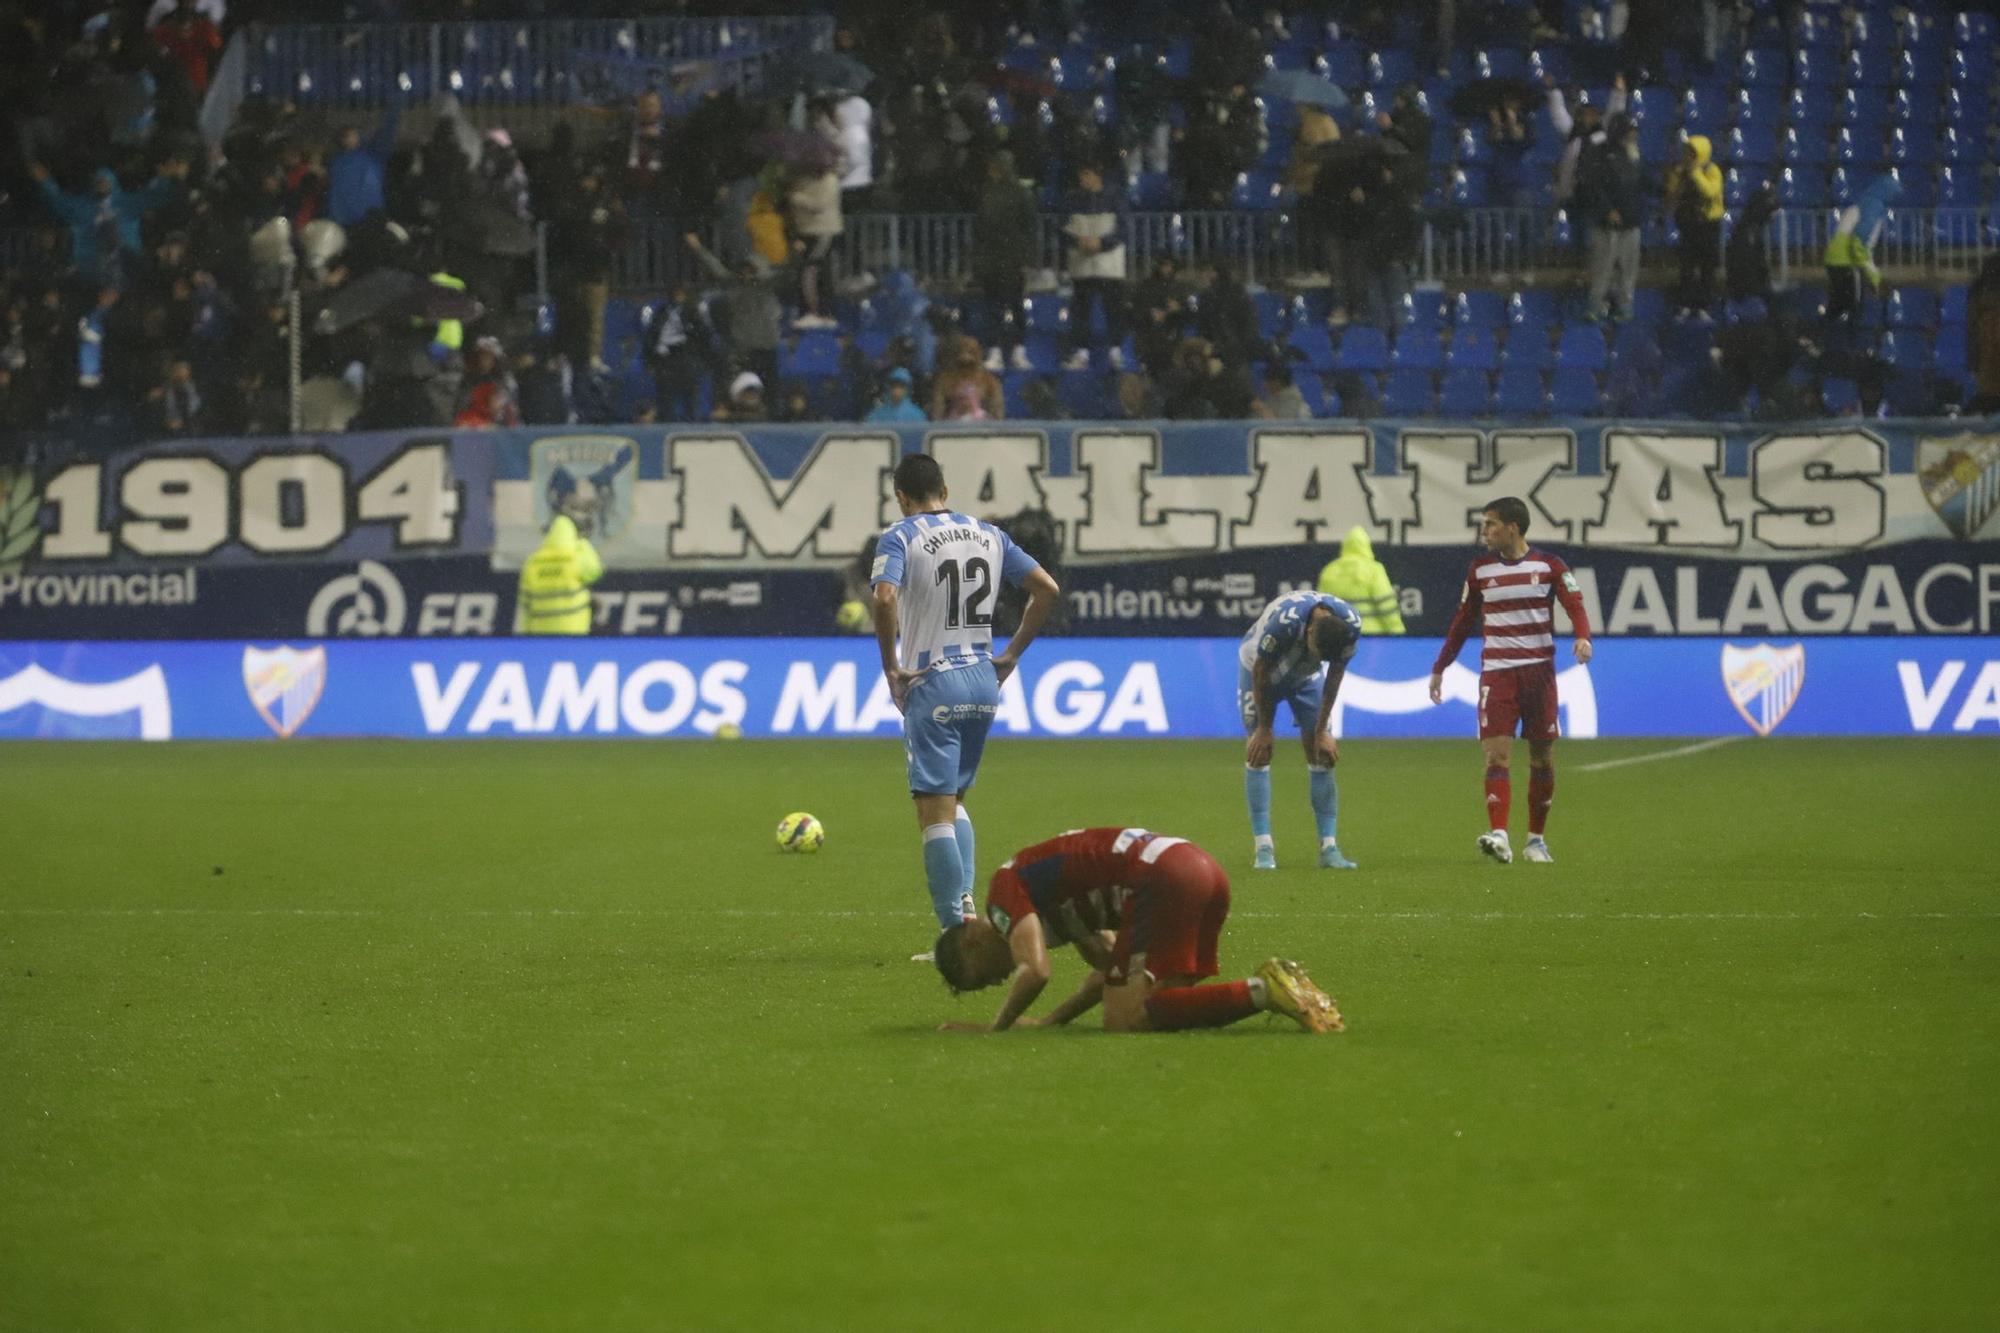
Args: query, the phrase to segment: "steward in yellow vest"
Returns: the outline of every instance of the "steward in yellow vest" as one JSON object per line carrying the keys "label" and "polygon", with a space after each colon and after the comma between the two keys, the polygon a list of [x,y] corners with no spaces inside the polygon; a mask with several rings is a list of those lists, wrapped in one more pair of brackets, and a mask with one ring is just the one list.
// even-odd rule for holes
{"label": "steward in yellow vest", "polygon": [[1362,633],[1372,635],[1400,635],[1406,633],[1394,588],[1383,565],[1374,558],[1371,541],[1365,529],[1358,525],[1351,529],[1343,540],[1340,556],[1323,567],[1318,580],[1317,590],[1348,602],[1362,616]]}
{"label": "steward in yellow vest", "polygon": [[587,588],[602,576],[602,562],[590,543],[579,534],[573,519],[560,514],[552,520],[543,542],[526,562],[521,570],[514,627],[516,634],[589,634],[592,620],[592,601]]}

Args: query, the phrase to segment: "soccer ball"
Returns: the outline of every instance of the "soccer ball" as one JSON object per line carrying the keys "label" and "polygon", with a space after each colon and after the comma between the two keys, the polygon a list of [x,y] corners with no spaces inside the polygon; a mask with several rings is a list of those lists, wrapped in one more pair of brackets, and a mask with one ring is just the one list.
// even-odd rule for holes
{"label": "soccer ball", "polygon": [[824,829],[820,822],[809,813],[795,812],[784,817],[777,826],[776,839],[780,850],[791,853],[815,853],[820,850],[825,840]]}

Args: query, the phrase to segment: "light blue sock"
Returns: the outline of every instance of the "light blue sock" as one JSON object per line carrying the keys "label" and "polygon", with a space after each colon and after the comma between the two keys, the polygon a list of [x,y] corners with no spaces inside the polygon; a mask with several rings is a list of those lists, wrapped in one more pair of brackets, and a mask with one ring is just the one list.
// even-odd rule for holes
{"label": "light blue sock", "polygon": [[1246,765],[1245,790],[1253,837],[1268,838],[1271,834],[1271,775],[1269,767],[1251,768]]}
{"label": "light blue sock", "polygon": [[949,822],[927,826],[924,830],[924,862],[928,888],[940,926],[948,930],[961,920],[959,908],[963,875],[955,826]]}
{"label": "light blue sock", "polygon": [[968,813],[961,807],[957,812],[955,824],[955,838],[962,867],[961,896],[970,896],[974,894],[975,866],[975,848],[974,829]]}
{"label": "light blue sock", "polygon": [[1337,840],[1338,797],[1334,771],[1330,768],[1311,767],[1309,771],[1311,800],[1322,845]]}

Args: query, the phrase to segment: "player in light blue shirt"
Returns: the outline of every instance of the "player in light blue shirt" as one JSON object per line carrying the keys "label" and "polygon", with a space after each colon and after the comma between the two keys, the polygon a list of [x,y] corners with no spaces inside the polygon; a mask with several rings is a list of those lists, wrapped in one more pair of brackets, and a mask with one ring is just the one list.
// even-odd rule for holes
{"label": "player in light blue shirt", "polygon": [[1337,842],[1338,797],[1333,769],[1338,757],[1337,741],[1328,734],[1328,723],[1347,664],[1357,651],[1361,630],[1361,617],[1347,602],[1329,595],[1303,590],[1280,595],[1269,602],[1243,637],[1239,651],[1238,706],[1247,735],[1245,789],[1254,841],[1255,869],[1276,869],[1270,814],[1274,715],[1279,702],[1287,704],[1301,735],[1310,776],[1311,800],[1320,839],[1319,865],[1323,868],[1357,869],[1340,851]]}
{"label": "player in light blue shirt", "polygon": [[[951,510],[941,469],[933,458],[920,454],[905,456],[895,471],[895,497],[904,517],[880,537],[871,575],[874,623],[885,676],[904,718],[909,785],[922,835],[927,884],[939,924],[947,929],[973,914],[974,832],[963,799],[974,778],[1003,683],[1043,624],[1060,593],[1056,582],[999,528]],[[1029,597],[1019,628],[1001,654],[992,653],[992,615],[1002,582],[1026,587]]]}

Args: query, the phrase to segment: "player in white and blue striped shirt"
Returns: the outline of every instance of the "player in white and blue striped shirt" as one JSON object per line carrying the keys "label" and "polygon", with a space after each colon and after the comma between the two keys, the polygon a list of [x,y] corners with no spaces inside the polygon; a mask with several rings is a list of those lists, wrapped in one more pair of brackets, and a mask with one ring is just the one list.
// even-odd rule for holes
{"label": "player in white and blue striped shirt", "polygon": [[1324,868],[1355,869],[1337,845],[1338,799],[1333,769],[1338,757],[1338,743],[1328,733],[1328,722],[1347,664],[1358,648],[1362,619],[1352,606],[1339,598],[1304,589],[1273,598],[1243,636],[1239,650],[1238,706],[1247,735],[1245,789],[1254,843],[1254,869],[1274,869],[1276,865],[1270,818],[1274,714],[1279,703],[1286,703],[1300,732],[1310,776],[1311,799],[1320,840],[1319,865]]}
{"label": "player in white and blue striped shirt", "polygon": [[[932,457],[907,455],[895,471],[895,496],[904,517],[880,537],[872,570],[873,618],[884,672],[904,719],[909,784],[922,834],[927,883],[939,925],[947,929],[973,914],[974,837],[963,797],[974,781],[983,746],[998,706],[999,690],[1060,596],[1056,582],[999,528],[950,509],[941,469]],[[1002,582],[1025,587],[1030,597],[1019,628],[1003,653],[992,653],[992,613]]]}

